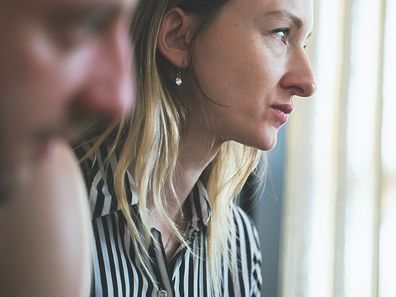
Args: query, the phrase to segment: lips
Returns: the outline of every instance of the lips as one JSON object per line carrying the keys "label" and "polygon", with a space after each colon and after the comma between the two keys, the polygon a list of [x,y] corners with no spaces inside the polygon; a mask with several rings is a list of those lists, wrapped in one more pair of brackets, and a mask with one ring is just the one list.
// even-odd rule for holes
{"label": "lips", "polygon": [[271,107],[272,111],[273,110],[276,120],[282,125],[287,122],[288,118],[288,116],[293,110],[293,105],[291,104],[275,104],[271,105]]}
{"label": "lips", "polygon": [[273,104],[275,105],[271,105],[271,108],[278,110],[287,115],[290,115],[288,114],[292,113],[293,109],[293,105],[291,104]]}
{"label": "lips", "polygon": [[34,150],[34,154],[36,159],[42,159],[48,156],[52,148],[53,144],[56,139],[63,139],[67,142],[68,137],[63,125],[59,125],[53,124],[52,126],[48,125],[35,134],[33,138]]}

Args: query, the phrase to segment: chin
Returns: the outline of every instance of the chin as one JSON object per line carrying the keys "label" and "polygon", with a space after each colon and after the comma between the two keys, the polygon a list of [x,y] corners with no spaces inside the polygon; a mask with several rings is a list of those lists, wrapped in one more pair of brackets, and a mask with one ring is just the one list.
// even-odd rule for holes
{"label": "chin", "polygon": [[277,140],[277,134],[276,134],[271,137],[265,137],[255,145],[252,146],[263,151],[267,151],[271,150],[276,146]]}
{"label": "chin", "polygon": [[14,148],[14,150],[0,158],[0,194],[2,198],[8,199],[13,196],[14,196],[31,181],[34,176],[34,170],[37,166],[38,161],[33,158],[33,153],[31,148],[29,145],[25,145],[21,150],[19,147]]}
{"label": "chin", "polygon": [[5,203],[14,196],[16,195],[18,189],[19,189],[24,185],[25,173],[24,175],[25,170],[13,168],[0,168],[0,204]]}
{"label": "chin", "polygon": [[0,207],[7,202],[15,191],[15,184],[12,182],[8,180],[5,180],[0,174]]}
{"label": "chin", "polygon": [[262,129],[258,129],[252,133],[248,134],[247,133],[241,137],[242,136],[228,139],[232,140],[244,145],[264,151],[268,151],[274,148],[277,142],[277,134],[278,130],[271,127],[270,129],[266,128]]}
{"label": "chin", "polygon": [[276,145],[276,139],[273,143],[264,145],[260,148],[258,149],[265,151],[269,151],[273,149]]}

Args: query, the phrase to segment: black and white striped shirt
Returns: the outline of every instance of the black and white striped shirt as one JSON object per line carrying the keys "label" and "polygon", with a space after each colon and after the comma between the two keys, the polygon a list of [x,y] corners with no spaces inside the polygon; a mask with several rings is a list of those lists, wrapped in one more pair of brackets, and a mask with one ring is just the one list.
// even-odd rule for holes
{"label": "black and white striped shirt", "polygon": [[[211,214],[210,206],[205,188],[199,180],[184,204],[185,217],[191,218],[187,230],[187,238],[194,254],[189,253],[185,247],[180,247],[171,260],[167,264],[164,249],[152,247],[148,249],[153,261],[149,264],[153,268],[153,276],[158,286],[154,285],[139,262],[133,247],[132,238],[127,227],[126,222],[117,204],[113,186],[113,173],[116,163],[115,156],[110,157],[110,166],[106,167],[103,163],[102,157],[107,153],[102,147],[92,159],[83,163],[83,169],[89,192],[89,201],[91,210],[94,236],[93,259],[93,285],[91,295],[100,297],[123,296],[210,296],[209,268],[207,262],[207,227]],[[233,208],[233,217],[237,232],[235,242],[230,243],[235,246],[235,254],[230,258],[236,261],[237,273],[234,278],[225,265],[222,278],[224,296],[260,296],[261,282],[261,254],[257,232],[252,222],[236,204]],[[132,190],[132,180],[129,174],[126,178],[126,191],[130,206],[130,210],[136,219],[138,212],[137,199]],[[161,233],[154,228],[150,230],[161,243]]]}

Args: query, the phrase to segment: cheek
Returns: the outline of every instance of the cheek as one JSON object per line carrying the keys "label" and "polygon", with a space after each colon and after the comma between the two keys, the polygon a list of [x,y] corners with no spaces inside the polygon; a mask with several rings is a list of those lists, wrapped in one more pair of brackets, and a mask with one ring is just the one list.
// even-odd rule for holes
{"label": "cheek", "polygon": [[29,69],[26,73],[25,78],[27,88],[34,90],[31,94],[36,94],[41,98],[37,98],[41,104],[50,105],[57,109],[68,104],[66,101],[72,100],[85,83],[89,76],[89,72],[92,67],[91,62],[94,52],[93,47],[84,47],[68,52],[64,52],[46,40],[42,40],[31,45],[31,51],[26,55],[28,59],[26,63]]}
{"label": "cheek", "polygon": [[247,53],[242,41],[237,42],[229,38],[226,33],[221,35],[216,31],[208,31],[197,39],[194,55],[194,64],[199,80],[201,87],[210,98],[222,104],[227,103],[221,100],[223,96],[230,88],[233,89],[245,79],[249,72],[249,68],[245,62]]}
{"label": "cheek", "polygon": [[279,67],[273,58],[269,49],[265,48],[262,41],[247,38],[237,42],[228,40],[214,44],[209,42],[200,44],[197,57],[197,70],[200,81],[202,87],[213,100],[222,104],[230,103],[231,98],[237,97],[242,97],[246,100],[257,101],[265,99],[270,91],[276,86],[280,72]]}
{"label": "cheek", "polygon": [[54,85],[53,77],[54,77],[53,69],[58,62],[53,58],[53,54],[48,51],[46,44],[41,35],[37,33],[32,28],[32,31],[26,30],[22,30],[18,31],[18,37],[13,38],[9,47],[9,57],[8,62],[5,67],[8,74],[8,88],[14,100],[21,100],[28,107],[32,107],[47,98],[46,91],[49,87]]}
{"label": "cheek", "polygon": [[67,107],[76,94],[77,86],[81,85],[82,77],[77,69],[87,69],[84,66],[84,59],[78,57],[66,58],[38,41],[39,44],[32,42],[27,42],[22,50],[20,47],[16,53],[15,51],[13,62],[8,65],[12,69],[9,73],[8,83],[8,94],[13,103],[12,117],[22,119],[17,128],[21,134],[27,133],[49,123],[54,123],[62,121],[68,111]]}

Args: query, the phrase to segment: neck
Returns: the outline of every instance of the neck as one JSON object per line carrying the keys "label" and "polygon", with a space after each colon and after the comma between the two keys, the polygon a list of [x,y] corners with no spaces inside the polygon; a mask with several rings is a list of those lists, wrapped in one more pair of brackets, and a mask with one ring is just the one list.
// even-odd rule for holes
{"label": "neck", "polygon": [[[165,190],[164,197],[167,201],[169,217],[180,227],[183,226],[177,220],[180,210],[179,205],[183,205],[194,186],[204,171],[212,161],[216,155],[219,145],[213,145],[210,140],[209,133],[204,133],[202,127],[202,126],[189,123],[184,132],[179,148],[179,153],[177,161],[177,166],[175,174],[174,187],[178,201],[178,203],[168,197],[170,192]],[[171,257],[177,244],[176,240],[172,240],[170,237],[171,235],[169,230],[159,218],[159,217],[155,212],[153,212],[151,225],[161,232],[163,240],[166,240],[169,251],[166,251],[167,257]]]}
{"label": "neck", "polygon": [[[204,171],[212,161],[216,155],[219,147],[219,145],[213,145],[206,132],[202,132],[201,122],[194,125],[191,121],[184,131],[183,137],[181,139],[174,184],[177,197],[181,206],[184,203],[196,183]],[[174,210],[170,217],[174,218],[177,216],[178,211],[177,207],[173,207],[172,210]]]}

